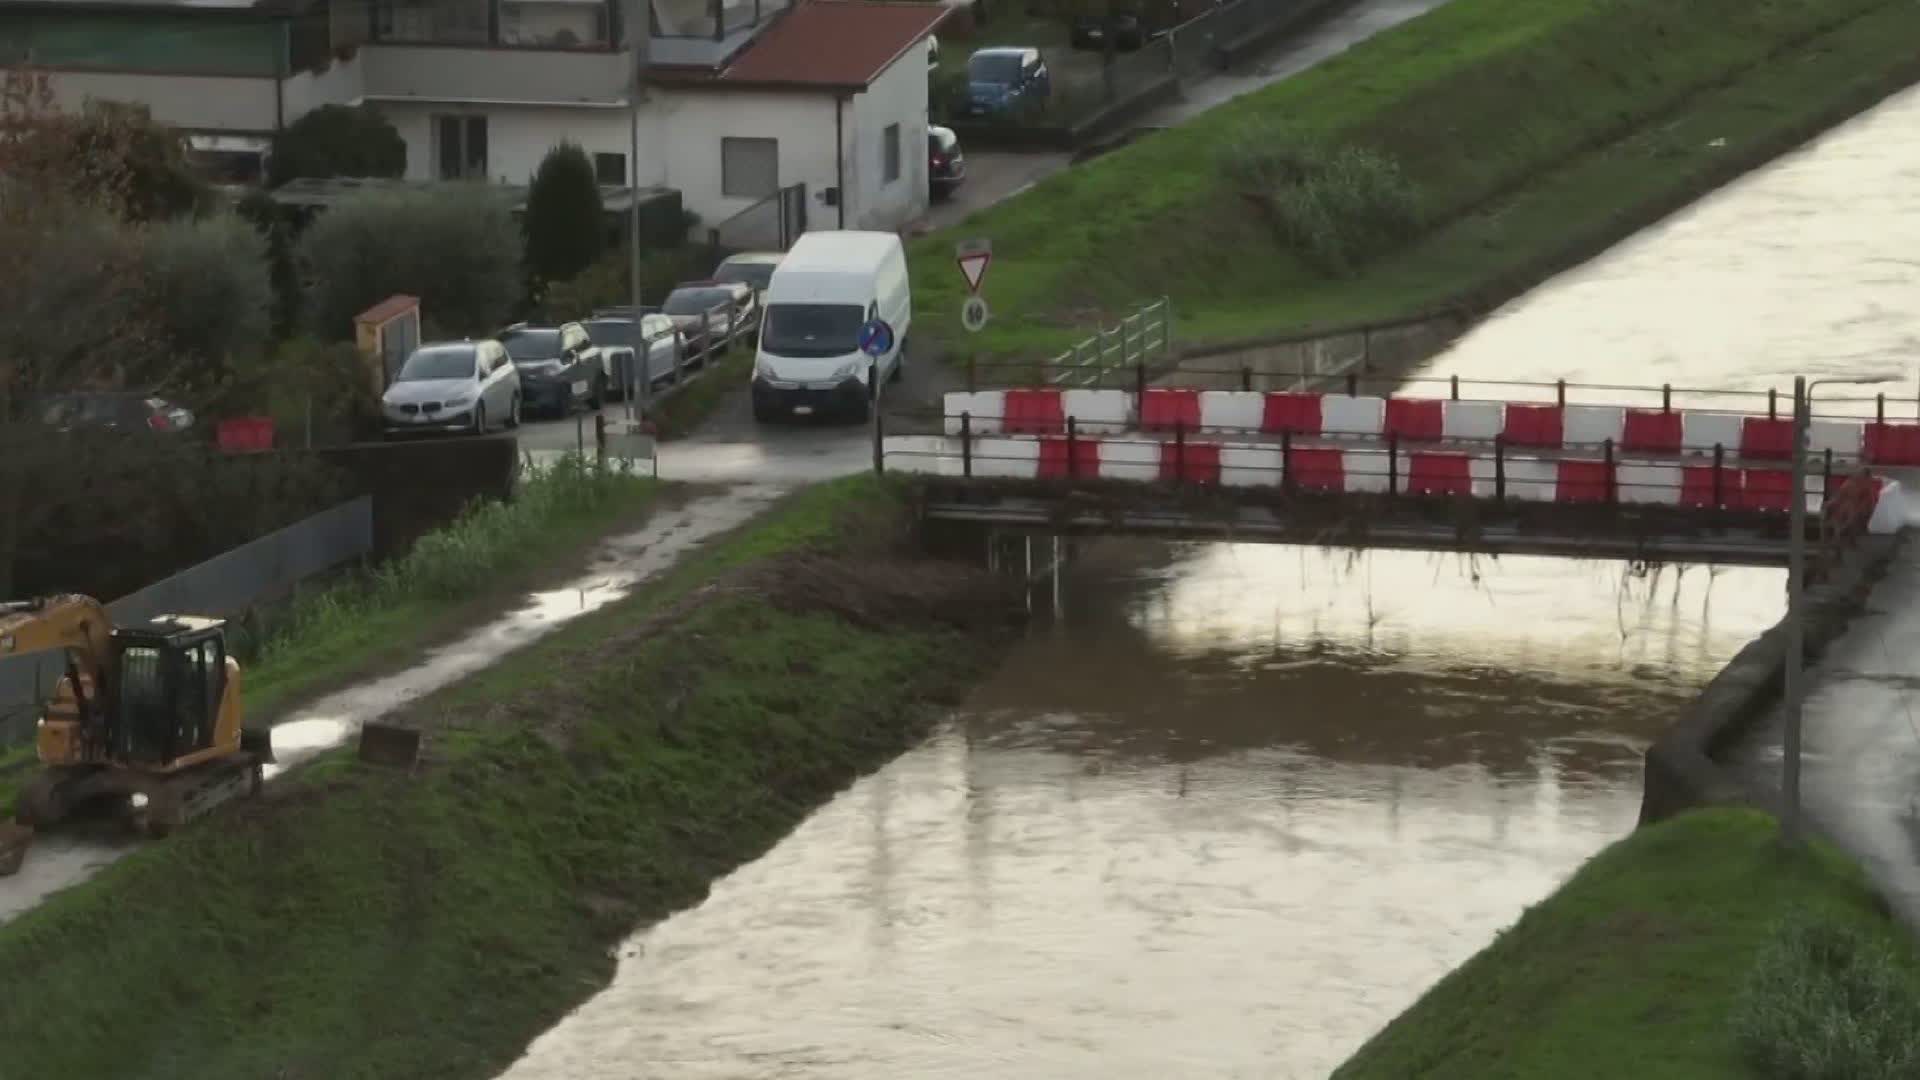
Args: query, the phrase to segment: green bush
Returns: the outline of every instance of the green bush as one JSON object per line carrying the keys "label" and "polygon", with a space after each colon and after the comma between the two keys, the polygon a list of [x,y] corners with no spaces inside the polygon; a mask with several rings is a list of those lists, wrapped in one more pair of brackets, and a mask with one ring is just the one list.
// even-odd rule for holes
{"label": "green bush", "polygon": [[154,337],[146,371],[127,373],[134,386],[164,386],[171,392],[199,398],[225,383],[241,361],[264,350],[269,337],[274,300],[266,240],[249,224],[234,214],[224,214],[165,222],[151,227],[141,248],[141,289]]}
{"label": "green bush", "polygon": [[[547,319],[560,320],[583,318],[598,308],[628,305],[631,299],[630,270],[624,250],[607,254],[571,280],[555,282],[546,286],[540,307]],[[645,302],[657,304],[680,282],[703,277],[709,273],[717,257],[703,245],[643,252],[640,272],[641,294]]]}
{"label": "green bush", "polygon": [[510,318],[523,299],[521,235],[504,194],[485,182],[463,182],[357,194],[321,214],[305,232],[298,247],[300,267],[309,284],[307,311],[312,328],[324,341],[350,338],[355,315],[396,293],[419,297],[423,319],[453,335],[483,335]]}
{"label": "green bush", "polygon": [[1422,225],[1419,194],[1393,159],[1353,144],[1334,147],[1290,133],[1265,131],[1244,138],[1223,153],[1222,170],[1244,195],[1265,210],[1280,241],[1325,274],[1351,275],[1367,261],[1387,253],[1416,236]]}
{"label": "green bush", "polygon": [[296,178],[369,177],[398,178],[405,172],[406,150],[404,139],[377,109],[368,105],[356,106],[326,105],[306,113],[274,137],[269,167],[269,183],[276,187]]}
{"label": "green bush", "polygon": [[593,163],[579,145],[564,141],[546,154],[532,179],[524,219],[527,270],[535,283],[570,280],[591,266],[601,251],[605,227],[604,212]]}
{"label": "green bush", "polygon": [[1759,957],[1737,1003],[1733,1024],[1742,1053],[1759,1073],[1770,1080],[1907,1080],[1920,1074],[1920,991],[1886,946],[1865,936],[1858,929],[1800,914],[1785,921]]}

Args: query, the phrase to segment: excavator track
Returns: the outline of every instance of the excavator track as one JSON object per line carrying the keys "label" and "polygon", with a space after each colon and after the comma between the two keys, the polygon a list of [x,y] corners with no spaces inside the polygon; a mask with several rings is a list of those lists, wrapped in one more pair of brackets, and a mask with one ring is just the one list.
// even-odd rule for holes
{"label": "excavator track", "polygon": [[157,838],[205,815],[226,802],[258,793],[264,785],[264,767],[271,755],[242,752],[171,775],[155,775],[117,768],[46,769],[23,789],[13,821],[0,820],[0,878],[19,872],[36,831],[59,824],[83,804],[104,797],[130,798],[138,794],[132,821],[139,831]]}

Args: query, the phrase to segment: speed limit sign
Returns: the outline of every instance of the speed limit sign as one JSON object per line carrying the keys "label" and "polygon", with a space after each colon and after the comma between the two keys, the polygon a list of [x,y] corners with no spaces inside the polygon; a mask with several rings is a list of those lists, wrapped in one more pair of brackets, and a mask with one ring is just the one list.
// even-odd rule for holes
{"label": "speed limit sign", "polygon": [[964,302],[961,312],[961,323],[968,332],[978,332],[986,326],[990,313],[986,301],[978,295],[972,295]]}

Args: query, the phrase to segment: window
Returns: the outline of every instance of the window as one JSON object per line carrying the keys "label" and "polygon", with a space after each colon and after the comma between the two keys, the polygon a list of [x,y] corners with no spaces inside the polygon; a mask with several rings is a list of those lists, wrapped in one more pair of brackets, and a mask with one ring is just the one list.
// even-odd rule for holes
{"label": "window", "polygon": [[626,154],[622,153],[606,152],[596,152],[593,156],[596,178],[598,184],[622,186],[627,184]]}
{"label": "window", "polygon": [[771,195],[778,190],[778,143],[776,139],[750,138],[722,138],[722,194],[727,197],[760,199]]}
{"label": "window", "polygon": [[883,133],[883,184],[888,184],[899,180],[901,172],[901,158],[900,125],[896,123],[887,126]]}
{"label": "window", "polygon": [[487,118],[483,116],[461,116],[441,115],[433,118],[438,161],[437,174],[441,180],[484,179],[488,176],[487,153]]}

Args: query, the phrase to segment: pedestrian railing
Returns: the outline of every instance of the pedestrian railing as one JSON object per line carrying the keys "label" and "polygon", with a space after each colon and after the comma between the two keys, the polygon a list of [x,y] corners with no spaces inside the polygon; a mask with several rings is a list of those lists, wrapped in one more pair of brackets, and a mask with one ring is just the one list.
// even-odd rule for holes
{"label": "pedestrian railing", "polygon": [[1098,330],[1095,334],[1039,366],[1047,384],[1066,387],[1097,387],[1106,385],[1109,377],[1171,360],[1173,354],[1170,298],[1163,297],[1127,316],[1114,326]]}

